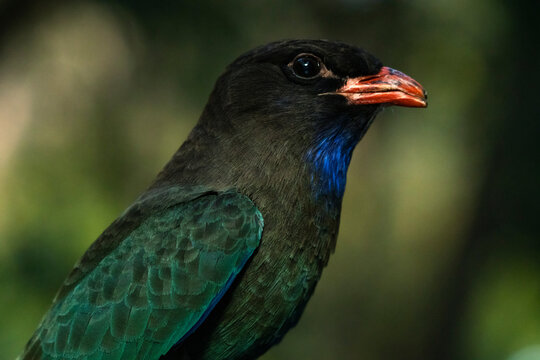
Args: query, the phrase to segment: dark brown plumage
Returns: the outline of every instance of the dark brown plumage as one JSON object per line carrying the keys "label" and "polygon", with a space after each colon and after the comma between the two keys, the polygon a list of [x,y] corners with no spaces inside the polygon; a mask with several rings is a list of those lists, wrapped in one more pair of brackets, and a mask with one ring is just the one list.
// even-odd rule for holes
{"label": "dark brown plumage", "polygon": [[29,343],[22,359],[121,359],[253,359],[282,339],[288,329],[296,324],[335,246],[347,169],[354,147],[365,133],[382,105],[425,106],[425,95],[420,85],[405,75],[386,67],[365,51],[341,43],[317,40],[293,40],[273,43],[251,51],[234,61],[218,80],[198,124],[146,193],[98,238],[67,279],[51,309]]}

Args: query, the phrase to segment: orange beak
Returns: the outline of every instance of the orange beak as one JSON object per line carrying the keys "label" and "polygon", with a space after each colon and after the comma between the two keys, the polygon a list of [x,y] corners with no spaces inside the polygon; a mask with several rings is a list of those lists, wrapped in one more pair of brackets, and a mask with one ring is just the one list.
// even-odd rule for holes
{"label": "orange beak", "polygon": [[376,104],[385,104],[409,107],[427,107],[427,93],[419,83],[410,77],[398,71],[388,67],[382,67],[378,74],[353,78],[349,78],[345,84],[339,89],[335,93],[346,97],[349,103],[353,105]]}

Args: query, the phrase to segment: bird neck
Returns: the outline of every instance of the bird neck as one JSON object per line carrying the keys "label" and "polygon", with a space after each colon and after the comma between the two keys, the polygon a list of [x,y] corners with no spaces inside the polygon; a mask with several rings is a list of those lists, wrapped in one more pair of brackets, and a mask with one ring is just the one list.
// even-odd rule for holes
{"label": "bird neck", "polygon": [[355,134],[347,129],[341,128],[334,128],[323,132],[317,138],[306,154],[306,161],[310,165],[312,190],[316,199],[328,202],[336,201],[340,203],[344,193],[346,181],[347,171],[354,148],[360,139],[360,135]]}

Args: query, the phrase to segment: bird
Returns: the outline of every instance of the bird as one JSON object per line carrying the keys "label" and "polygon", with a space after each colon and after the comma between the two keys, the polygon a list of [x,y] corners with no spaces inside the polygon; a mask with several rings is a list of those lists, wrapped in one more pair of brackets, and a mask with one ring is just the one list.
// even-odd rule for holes
{"label": "bird", "polygon": [[147,189],[92,243],[62,284],[51,306],[18,359],[25,360],[77,359],[82,360],[144,359],[149,360],[188,360],[255,359],[281,340],[289,329],[296,325],[336,245],[347,172],[353,151],[382,108],[391,105],[422,108],[427,106],[427,94],[419,83],[403,73],[385,66],[374,56],[358,47],[331,40],[282,40],[257,47],[234,60],[217,80],[199,119],[187,138]]}

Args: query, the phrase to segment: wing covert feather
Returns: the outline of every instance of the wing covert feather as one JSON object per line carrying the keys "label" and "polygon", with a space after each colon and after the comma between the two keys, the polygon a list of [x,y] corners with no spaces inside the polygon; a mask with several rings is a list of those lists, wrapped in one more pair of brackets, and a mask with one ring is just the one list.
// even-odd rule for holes
{"label": "wing covert feather", "polygon": [[259,244],[263,226],[262,216],[250,199],[233,191],[203,194],[191,200],[154,208],[149,215],[140,219],[138,226],[121,240],[98,262],[81,276],[82,272],[77,275],[78,281],[68,283],[69,292],[61,292],[30,341],[21,359],[29,359],[157,359],[176,343],[190,334],[204,319],[219,300]]}

